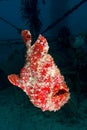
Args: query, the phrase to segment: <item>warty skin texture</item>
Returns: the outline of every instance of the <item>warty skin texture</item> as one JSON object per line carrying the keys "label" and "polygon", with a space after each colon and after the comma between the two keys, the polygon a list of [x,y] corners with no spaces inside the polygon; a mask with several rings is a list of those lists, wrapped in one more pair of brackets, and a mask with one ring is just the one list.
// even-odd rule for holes
{"label": "warty skin texture", "polygon": [[31,43],[32,37],[29,31],[28,30],[24,30],[23,32],[22,30],[22,38],[25,44],[27,49],[26,56],[26,61],[24,67],[20,70],[20,74],[19,75],[13,74],[8,75],[8,79],[13,85],[17,86],[23,90],[28,96],[30,100],[33,104],[35,106],[42,109],[42,111],[47,111],[45,110],[52,111],[56,111],[58,110],[69,100],[70,96],[69,90],[64,80],[64,76],[62,76],[59,69],[56,65],[51,55],[49,54],[48,53],[49,48],[47,40],[41,35],[40,34],[36,42],[31,46]]}

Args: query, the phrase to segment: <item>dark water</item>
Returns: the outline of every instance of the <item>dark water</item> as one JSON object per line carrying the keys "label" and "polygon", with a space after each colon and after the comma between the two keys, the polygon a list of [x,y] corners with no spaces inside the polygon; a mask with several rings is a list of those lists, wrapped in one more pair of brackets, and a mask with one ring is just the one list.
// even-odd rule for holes
{"label": "dark water", "polygon": [[[56,1],[48,0],[49,1],[43,0],[36,0],[32,2],[32,0],[17,0],[14,1],[10,0],[1,0],[0,3],[0,130],[59,130],[87,130],[87,23],[86,15],[87,9],[87,4],[86,0],[81,1],[75,0],[71,1],[67,1],[63,0],[62,2],[55,0]],[[14,73],[18,73],[23,66],[25,62],[25,57],[26,49],[22,41],[21,34],[21,30],[26,29],[31,30],[31,32],[33,37],[33,41],[35,41],[38,35],[38,34],[42,33],[43,36],[45,36],[49,44],[49,52],[53,57],[56,64],[60,69],[61,72],[64,77],[68,87],[70,90],[71,95],[69,102],[62,107],[59,111],[53,112],[48,112],[50,111],[43,112],[38,108],[37,108],[30,102],[28,97],[23,91],[16,87],[11,84],[10,83],[7,78],[8,74]],[[28,3],[25,5],[25,1]]]}

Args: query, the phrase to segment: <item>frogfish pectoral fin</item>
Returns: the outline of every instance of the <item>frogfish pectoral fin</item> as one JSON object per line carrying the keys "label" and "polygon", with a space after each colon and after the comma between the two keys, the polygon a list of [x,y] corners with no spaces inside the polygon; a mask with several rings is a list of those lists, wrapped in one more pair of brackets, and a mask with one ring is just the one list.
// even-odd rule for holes
{"label": "frogfish pectoral fin", "polygon": [[20,85],[19,84],[19,76],[15,74],[10,74],[12,75],[8,75],[8,79],[10,82],[11,83],[16,86]]}

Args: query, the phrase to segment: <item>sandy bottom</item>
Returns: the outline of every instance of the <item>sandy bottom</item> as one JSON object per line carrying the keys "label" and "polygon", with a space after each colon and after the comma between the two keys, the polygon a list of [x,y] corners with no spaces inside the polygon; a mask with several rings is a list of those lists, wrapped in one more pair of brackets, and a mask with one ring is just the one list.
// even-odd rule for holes
{"label": "sandy bottom", "polygon": [[74,104],[70,103],[68,103],[60,110],[56,112],[42,112],[40,109],[33,106],[24,92],[18,88],[14,87],[15,86],[11,86],[9,87],[4,89],[0,91],[0,130],[87,130],[87,99],[82,102],[81,102],[79,106],[75,108]]}

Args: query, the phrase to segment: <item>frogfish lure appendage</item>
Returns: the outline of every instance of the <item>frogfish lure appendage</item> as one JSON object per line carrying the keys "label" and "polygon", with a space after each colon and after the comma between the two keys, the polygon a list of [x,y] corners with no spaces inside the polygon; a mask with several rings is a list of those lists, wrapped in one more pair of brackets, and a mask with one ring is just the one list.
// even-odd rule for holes
{"label": "frogfish lure appendage", "polygon": [[58,110],[69,100],[70,96],[69,90],[64,80],[64,76],[62,76],[58,67],[56,66],[54,61],[51,55],[49,54],[48,53],[49,48],[47,40],[41,35],[40,34],[38,38],[36,41],[33,45],[31,45],[32,37],[29,31],[28,30],[24,30],[23,32],[22,30],[22,38],[25,44],[27,49],[26,56],[26,61],[24,67],[20,70],[20,74],[19,75],[13,74],[8,75],[8,79],[13,85],[17,86],[23,90],[28,96],[30,100],[33,104],[35,106],[42,109],[42,111],[47,111],[45,110],[52,111],[56,111]]}

